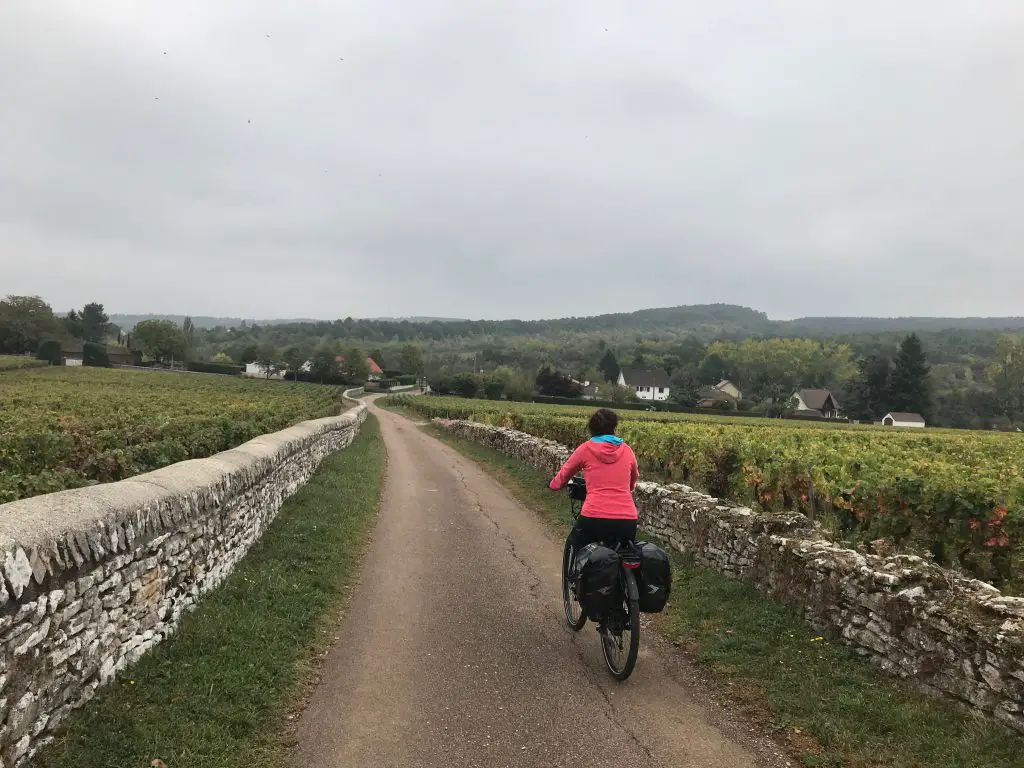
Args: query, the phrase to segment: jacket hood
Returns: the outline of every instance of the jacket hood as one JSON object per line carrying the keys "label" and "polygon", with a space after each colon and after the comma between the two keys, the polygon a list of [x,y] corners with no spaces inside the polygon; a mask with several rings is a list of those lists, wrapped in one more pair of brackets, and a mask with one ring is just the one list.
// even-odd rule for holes
{"label": "jacket hood", "polygon": [[623,450],[625,443],[614,444],[612,443],[602,443],[588,442],[587,444],[592,455],[604,463],[608,464],[612,464],[619,460]]}

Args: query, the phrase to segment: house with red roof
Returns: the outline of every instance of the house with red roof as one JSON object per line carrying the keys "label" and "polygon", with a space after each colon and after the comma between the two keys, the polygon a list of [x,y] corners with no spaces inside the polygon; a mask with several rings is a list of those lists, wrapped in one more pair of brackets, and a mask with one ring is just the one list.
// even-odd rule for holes
{"label": "house with red roof", "polygon": [[[383,377],[384,371],[378,364],[378,363],[368,356],[366,360],[369,370],[369,375],[368,380],[373,381],[379,380]],[[336,362],[340,368],[344,363],[344,357],[339,355],[340,356],[336,356]]]}

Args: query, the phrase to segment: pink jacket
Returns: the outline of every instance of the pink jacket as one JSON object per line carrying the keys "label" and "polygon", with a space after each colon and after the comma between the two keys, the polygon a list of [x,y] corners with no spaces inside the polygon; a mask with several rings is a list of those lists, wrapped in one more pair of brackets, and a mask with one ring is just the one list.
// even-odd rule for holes
{"label": "pink jacket", "polygon": [[582,470],[587,488],[587,495],[580,515],[593,518],[625,520],[636,520],[638,515],[632,495],[633,490],[639,477],[637,460],[631,448],[624,443],[618,444],[587,442],[578,447],[550,483],[551,490],[561,490],[572,477]]}

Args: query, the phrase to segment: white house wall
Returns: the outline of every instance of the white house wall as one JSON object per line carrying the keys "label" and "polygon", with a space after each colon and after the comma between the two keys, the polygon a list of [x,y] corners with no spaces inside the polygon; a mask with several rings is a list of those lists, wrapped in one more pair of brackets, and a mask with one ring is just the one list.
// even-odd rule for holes
{"label": "white house wall", "polygon": [[265,378],[284,379],[284,371],[278,371],[267,378],[265,369],[257,363],[247,363],[244,375],[248,377],[259,378]]}
{"label": "white house wall", "polygon": [[641,387],[630,387],[625,380],[624,375],[620,372],[617,384],[622,388],[632,389],[636,398],[642,400],[666,401],[669,397],[670,391],[670,387],[661,387],[660,391],[652,392],[652,389],[660,389],[648,387],[647,391],[643,391]]}
{"label": "white house wall", "polygon": [[641,400],[654,401],[665,401],[669,398],[670,388],[665,387],[659,388],[647,387],[645,392],[641,387],[636,387],[634,391],[636,397]]}

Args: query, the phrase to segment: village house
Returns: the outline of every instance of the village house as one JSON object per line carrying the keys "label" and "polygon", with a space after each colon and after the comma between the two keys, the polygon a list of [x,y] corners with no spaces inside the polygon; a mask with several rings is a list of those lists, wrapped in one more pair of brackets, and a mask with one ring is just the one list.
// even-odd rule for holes
{"label": "village house", "polygon": [[257,378],[284,379],[285,375],[285,368],[275,368],[269,371],[257,362],[251,362],[246,364],[244,375],[248,377]]}
{"label": "village house", "polygon": [[[142,358],[140,353],[125,346],[111,345],[105,345],[108,361],[115,366],[136,366],[141,365]],[[83,366],[84,352],[84,342],[79,340],[69,340],[61,342],[61,355],[66,366]]]}
{"label": "village house", "polygon": [[669,398],[670,390],[670,380],[666,372],[662,370],[630,369],[622,369],[619,374],[618,385],[631,390],[639,400],[664,401]]}
{"label": "village house", "polygon": [[[249,377],[262,378],[283,379],[290,374],[284,366],[276,367],[268,376],[265,368],[255,361],[246,364],[244,375]],[[368,381],[377,381],[383,378],[383,370],[372,358],[367,357],[366,361],[369,369]],[[312,361],[307,360],[299,369],[301,373],[308,373],[312,368]],[[340,367],[344,362],[344,358],[336,355],[335,362]]]}
{"label": "village house", "polygon": [[926,422],[924,418],[918,413],[900,412],[889,412],[881,419],[881,424],[885,426],[911,428],[926,428]]}
{"label": "village house", "polygon": [[736,405],[742,397],[741,391],[733,384],[728,380],[722,380],[713,387],[705,390],[701,393],[696,403],[697,407],[706,408],[712,408],[721,403],[726,402]]}
{"label": "village house", "polygon": [[[369,369],[368,381],[378,381],[383,378],[384,372],[382,368],[369,356],[365,359]],[[344,356],[336,356],[336,363],[340,366],[344,364]],[[311,363],[307,361],[306,365],[311,365]]]}
{"label": "village house", "polygon": [[795,401],[795,413],[834,419],[839,417],[839,404],[830,391],[826,389],[798,389],[791,398]]}

